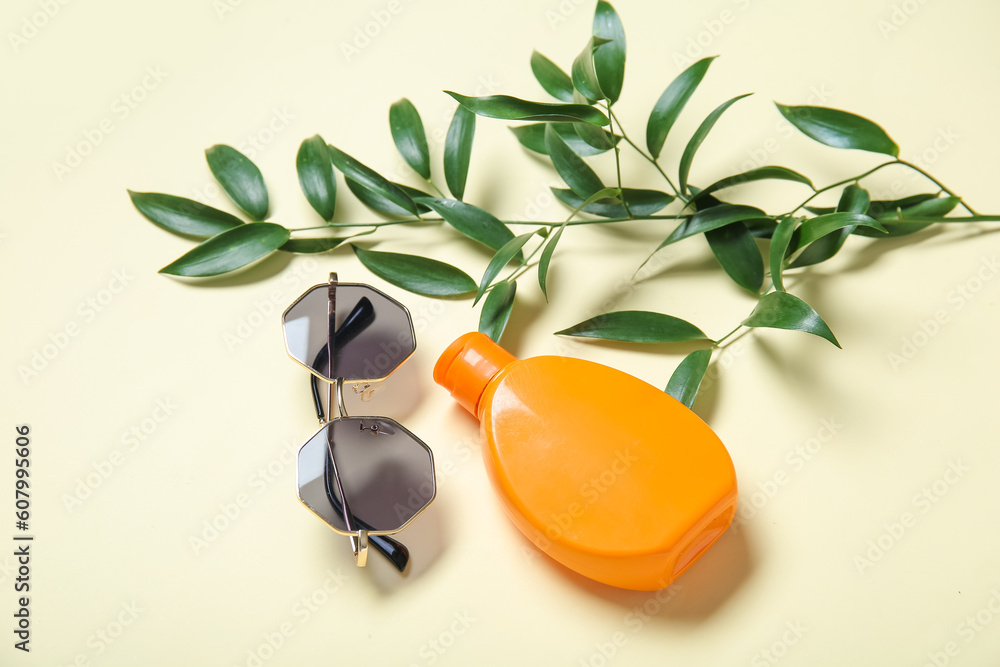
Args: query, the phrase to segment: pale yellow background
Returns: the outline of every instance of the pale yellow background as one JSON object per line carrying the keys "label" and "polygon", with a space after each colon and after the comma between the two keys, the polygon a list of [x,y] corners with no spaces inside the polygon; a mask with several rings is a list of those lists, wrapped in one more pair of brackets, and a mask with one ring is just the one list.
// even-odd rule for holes
{"label": "pale yellow background", "polygon": [[[695,407],[729,446],[741,484],[742,519],[675,587],[657,596],[594,585],[538,556],[504,518],[479,461],[476,423],[430,380],[432,364],[447,342],[478,324],[467,300],[439,302],[402,292],[370,275],[346,249],[327,256],[274,260],[208,287],[155,274],[192,244],[142,220],[126,197],[126,188],[181,194],[233,211],[213,184],[201,151],[219,141],[252,151],[270,186],[273,219],[292,227],[319,222],[299,192],[293,161],[300,140],[317,133],[387,174],[415,183],[391,145],[386,109],[402,95],[416,103],[428,128],[439,182],[443,134],[455,104],[441,89],[545,99],[527,64],[535,47],[567,67],[588,36],[593,3],[402,0],[354,2],[195,0],[155,3],[102,0],[68,2],[16,50],[11,40],[44,2],[11,0],[3,6],[0,258],[4,323],[0,479],[0,663],[7,665],[252,665],[262,649],[267,667],[331,664],[620,664],[707,665],[770,664],[763,650],[787,665],[998,664],[1000,587],[996,347],[1000,282],[991,263],[1000,251],[996,225],[942,229],[899,241],[852,240],[838,260],[806,272],[789,283],[831,323],[845,350],[804,334],[764,330],[733,345]],[[996,86],[1000,5],[982,0],[805,2],[758,0],[671,3],[618,0],[629,42],[628,69],[619,112],[629,133],[642,140],[648,109],[680,68],[676,54],[721,55],[667,142],[671,170],[685,140],[710,109],[739,92],[759,93],[728,111],[695,160],[693,179],[701,184],[763,162],[801,169],[822,185],[877,165],[878,156],[826,149],[783,127],[771,100],[847,108],[879,121],[901,145],[903,158],[918,159],[983,212],[998,212]],[[402,537],[413,551],[413,569],[402,579],[375,555],[367,571],[354,568],[347,544],[302,507],[295,497],[292,451],[315,430],[304,374],[283,352],[278,316],[286,304],[332,269],[346,280],[368,281],[407,303],[420,329],[418,353],[371,405],[425,437],[438,459],[439,499]],[[650,309],[685,317],[718,337],[747,315],[753,303],[718,270],[701,238],[664,253],[652,278],[632,284],[631,271],[671,226],[637,223],[567,231],[552,267],[548,306],[528,274],[504,341],[519,357],[558,352],[607,363],[663,387],[681,355],[670,347],[641,348],[560,340],[550,333],[606,309]],[[544,162],[522,151],[501,121],[479,120],[467,197],[507,218],[559,220],[567,213],[546,192],[557,180]],[[32,654],[12,650],[13,428],[22,422],[32,427]],[[393,228],[375,237],[379,249],[433,254],[480,276],[488,258],[449,230]],[[903,169],[865,182],[876,196],[930,189]],[[801,187],[793,184],[734,193],[777,210],[800,200]],[[17,369],[73,325],[77,334],[26,382]],[[106,120],[99,145],[61,179],[53,167]],[[625,151],[627,185],[661,187],[646,163]],[[341,187],[338,220],[374,219]],[[65,503],[97,468],[109,473],[78,506]],[[357,54],[344,51],[378,15],[386,22]],[[908,340],[921,345],[911,360],[895,369],[889,360]],[[127,115],[119,100],[145,79],[148,91]],[[212,520],[226,528],[198,548],[191,544]],[[939,310],[947,321],[927,337],[920,327]],[[798,464],[794,449],[812,444],[815,454]],[[595,162],[606,179],[613,174],[607,157]],[[132,428],[145,429],[143,441],[123,440]],[[979,289],[969,300],[955,295],[965,285]],[[858,563],[881,541],[870,567]],[[909,511],[910,527],[892,527]]]}

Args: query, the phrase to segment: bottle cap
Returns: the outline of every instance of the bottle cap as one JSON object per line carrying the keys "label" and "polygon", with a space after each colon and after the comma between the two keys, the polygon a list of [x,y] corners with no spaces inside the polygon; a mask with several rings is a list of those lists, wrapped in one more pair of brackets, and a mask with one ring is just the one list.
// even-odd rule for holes
{"label": "bottle cap", "polygon": [[442,354],[435,365],[433,375],[435,382],[447,389],[455,400],[478,418],[477,407],[479,400],[490,381],[500,370],[518,359],[499,346],[484,334],[477,332],[470,332],[456,339]]}

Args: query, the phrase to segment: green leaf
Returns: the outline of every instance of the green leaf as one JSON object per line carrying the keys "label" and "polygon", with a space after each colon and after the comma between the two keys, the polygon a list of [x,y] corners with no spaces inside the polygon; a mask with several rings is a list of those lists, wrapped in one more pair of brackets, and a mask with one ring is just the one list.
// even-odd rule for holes
{"label": "green leaf", "polygon": [[[399,216],[413,216],[408,210],[402,208],[383,196],[358,183],[349,177],[345,177],[345,182],[352,193],[367,207],[384,215]],[[428,193],[397,183],[391,183],[413,199],[430,196]],[[415,201],[416,208],[419,214],[430,212],[430,208]]]}
{"label": "green leaf", "polygon": [[[664,192],[653,190],[623,188],[621,196],[628,202],[630,210],[635,217],[643,217],[652,215],[661,210],[674,200],[673,196]],[[604,217],[626,217],[627,213],[623,205],[609,198],[597,201],[582,207],[584,212]],[[570,189],[550,188],[555,197],[572,209],[578,209],[585,200]]]}
{"label": "green leaf", "polygon": [[447,186],[454,197],[460,201],[463,197],[467,179],[475,130],[475,115],[463,106],[459,105],[456,110],[448,130],[445,142],[444,157],[444,169]]}
{"label": "green leaf", "polygon": [[604,153],[609,148],[600,148],[583,139],[581,135],[577,132],[577,128],[585,126],[593,130],[602,132],[607,141],[595,139],[593,134],[589,135],[592,141],[602,146],[607,145],[611,147],[618,144],[621,139],[620,135],[614,135],[606,130],[587,124],[579,123],[550,123],[542,125],[541,137],[544,154],[549,154],[544,146],[544,130],[546,125],[552,127],[571,149],[575,153],[583,158]]}
{"label": "green leaf", "polygon": [[334,164],[345,176],[384,198],[402,209],[407,213],[415,215],[418,209],[413,199],[398,186],[392,183],[370,168],[333,146],[327,145]]}
{"label": "green leaf", "polygon": [[159,272],[171,275],[193,277],[205,277],[217,275],[238,269],[266,256],[287,242],[290,235],[287,229],[278,224],[262,222],[241,225],[223,232],[206,240],[173,262],[162,268]]}
{"label": "green leaf", "polygon": [[788,215],[780,221],[773,234],[769,250],[769,266],[773,283],[776,290],[784,292],[782,273],[784,265],[784,261],[791,238],[795,228],[796,218]]}
{"label": "green leaf", "polygon": [[825,145],[837,148],[864,150],[899,157],[899,147],[879,125],[863,117],[841,110],[812,106],[788,106],[775,102],[779,111],[792,125],[811,138]]}
{"label": "green leaf", "polygon": [[494,279],[507,264],[516,257],[523,261],[521,249],[524,245],[536,232],[531,232],[512,238],[497,250],[487,267],[481,280],[474,304],[478,302]]}
{"label": "green leaf", "polygon": [[[917,195],[899,201],[894,209],[881,214],[876,218],[883,223],[887,233],[883,235],[872,230],[864,228],[855,229],[854,233],[862,236],[887,238],[905,236],[919,231],[935,223],[933,222],[892,222],[900,219],[900,215],[907,220],[918,220],[922,217],[934,218],[947,216],[960,202],[960,198],[951,196],[944,197]],[[873,209],[877,202],[872,202]]]}
{"label": "green leaf", "polygon": [[331,221],[335,212],[337,186],[335,172],[325,140],[318,134],[302,142],[296,157],[296,165],[300,186],[308,202],[325,221]]}
{"label": "green leaf", "polygon": [[260,221],[267,217],[269,205],[268,193],[261,172],[252,161],[235,149],[227,145],[219,144],[206,149],[206,159],[213,174],[232,201],[255,220]]}
{"label": "green leaf", "polygon": [[676,242],[697,234],[720,228],[733,223],[751,219],[768,217],[764,211],[755,207],[743,205],[722,204],[699,210],[690,218],[680,225],[658,246],[657,250]]}
{"label": "green leaf", "polygon": [[861,227],[852,230],[854,235],[872,238],[895,238],[912,234],[920,231],[934,224],[934,222],[895,222],[887,221],[882,223],[886,233],[881,233],[875,230]]}
{"label": "green leaf", "polygon": [[618,311],[600,315],[558,332],[555,334],[629,342],[650,343],[678,342],[694,340],[708,340],[707,336],[698,328],[686,321],[669,315],[646,311]]}
{"label": "green leaf", "polygon": [[540,288],[547,302],[547,289],[546,284],[548,271],[552,255],[566,225],[561,225],[548,239],[545,246],[542,251],[538,265],[538,279]]}
{"label": "green leaf", "polygon": [[714,254],[728,275],[740,286],[754,293],[758,292],[763,281],[764,271],[763,261],[755,240],[745,225],[740,222],[736,222],[729,225],[706,232],[705,236]]}
{"label": "green leaf", "polygon": [[737,96],[725,102],[718,107],[702,122],[689,141],[682,155],[678,170],[679,186],[682,192],[687,193],[688,179],[691,165],[696,152],[702,143],[723,113],[734,103],[750,95],[750,93]]}
{"label": "green leaf", "polygon": [[422,121],[414,105],[407,98],[402,98],[391,105],[389,112],[389,118],[391,133],[398,151],[410,167],[426,180],[431,179],[431,172],[429,150]]}
{"label": "green leaf", "polygon": [[602,153],[612,148],[616,145],[617,136],[612,135],[604,129],[585,123],[575,123],[574,128],[577,136],[581,139],[589,146],[598,152]]}
{"label": "green leaf", "polygon": [[820,263],[831,258],[840,250],[847,238],[853,230],[853,225],[836,231],[818,239],[803,249],[801,253],[789,264],[787,268],[799,268]]}
{"label": "green leaf", "polygon": [[[545,145],[545,128],[550,125],[567,144],[573,152],[582,157],[586,157],[603,153],[608,149],[597,148],[584,141],[574,128],[586,125],[579,123],[535,123],[527,125],[509,127],[521,144],[530,150],[543,155],[548,155],[548,151]],[[611,134],[606,130],[600,130],[612,145],[616,145],[620,140],[620,136]]]}
{"label": "green leaf", "polygon": [[[931,200],[938,199],[938,193],[924,193],[910,196],[895,200],[873,200],[870,204],[868,214],[883,222],[883,215],[892,218],[896,217],[897,209],[906,209],[921,202]],[[832,210],[824,212],[832,212]]]}
{"label": "green leaf", "polygon": [[712,350],[705,349],[695,351],[687,355],[678,365],[667,384],[665,392],[690,409],[693,404],[711,359]]}
{"label": "green leaf", "polygon": [[478,331],[488,336],[495,342],[499,342],[510,316],[514,302],[516,290],[516,282],[501,281],[494,286],[485,301],[481,312]]}
{"label": "green leaf", "polygon": [[513,233],[499,220],[487,211],[470,204],[454,200],[428,197],[418,200],[433,209],[447,222],[464,235],[493,249],[498,250],[514,237]]}
{"label": "green leaf", "polygon": [[900,214],[907,219],[926,217],[944,217],[954,209],[961,201],[960,197],[950,196],[931,199],[927,199],[907,206],[900,206],[890,214],[887,214],[885,218],[888,222],[894,219],[899,219]]}
{"label": "green leaf", "polygon": [[[797,268],[817,264],[827,260],[836,255],[855,228],[853,225],[848,225],[813,242],[801,252],[788,267]],[[868,210],[870,203],[870,196],[867,191],[856,184],[849,184],[843,191],[836,211],[860,214],[865,214]]]}
{"label": "green leaf", "polygon": [[763,327],[802,331],[824,338],[839,348],[840,344],[826,323],[810,306],[800,299],[786,292],[770,292],[762,297],[751,314],[742,324],[748,327]]}
{"label": "green leaf", "polygon": [[159,227],[175,232],[200,237],[209,237],[244,224],[242,220],[228,213],[187,198],[157,193],[127,191],[131,200],[141,214]]}
{"label": "green leaf", "polygon": [[296,253],[305,254],[314,254],[326,252],[339,246],[354,236],[349,237],[334,237],[314,238],[292,239],[280,246],[279,250]]}
{"label": "green leaf", "polygon": [[854,226],[864,226],[879,230],[885,230],[879,222],[867,215],[863,214],[847,212],[835,212],[805,220],[799,228],[791,244],[793,252],[802,248],[822,237],[842,228]]}
{"label": "green leaf", "polygon": [[551,95],[557,99],[569,103],[573,102],[573,87],[572,80],[561,68],[548,58],[537,51],[533,51],[530,63],[533,74],[542,87]]}
{"label": "green leaf", "polygon": [[430,210],[429,208],[418,203],[416,199],[425,198],[431,196],[430,194],[424,191],[399,182],[392,182],[392,184],[400,189],[416,203],[417,203],[418,212],[423,213]]}
{"label": "green leaf", "polygon": [[453,296],[467,294],[476,290],[476,283],[472,278],[459,269],[449,264],[428,258],[406,254],[367,250],[351,245],[361,263],[374,274],[392,284],[408,291],[426,296]]}
{"label": "green leaf", "polygon": [[782,180],[798,182],[815,189],[810,179],[795,171],[779,166],[764,166],[721,179],[707,187],[691,200],[696,201],[701,197],[722,189],[760,180]]}
{"label": "green leaf", "polygon": [[606,97],[605,93],[601,90],[594,63],[595,52],[599,45],[593,36],[588,41],[584,48],[574,60],[571,70],[571,77],[575,89],[591,104]]}
{"label": "green leaf", "polygon": [[845,187],[843,191],[837,207],[837,211],[863,214],[867,214],[871,202],[869,192],[855,183],[852,183]]}
{"label": "green leaf", "polygon": [[546,123],[534,123],[530,124],[517,126],[508,126],[508,128],[522,145],[532,151],[544,155],[548,155],[544,140]]}
{"label": "green leaf", "polygon": [[498,95],[479,97],[469,97],[450,91],[444,91],[461,104],[478,115],[486,117],[510,120],[572,122],[585,122],[604,127],[610,123],[608,117],[595,108],[581,104],[560,104],[532,102],[504,95]]}
{"label": "green leaf", "polygon": [[599,0],[596,7],[592,29],[594,37],[609,40],[593,53],[593,63],[599,86],[612,105],[619,99],[623,84],[626,58],[626,38],[620,18],[612,5],[603,0]]}
{"label": "green leaf", "polygon": [[770,239],[774,233],[778,223],[774,218],[757,218],[743,221],[744,224],[755,238]]}
{"label": "green leaf", "polygon": [[586,198],[604,188],[602,181],[586,162],[571,150],[564,140],[551,127],[547,127],[545,139],[547,149],[557,172],[575,193],[582,198]]}
{"label": "green leaf", "polygon": [[709,66],[716,56],[712,56],[700,60],[690,66],[675,79],[666,89],[656,103],[647,122],[646,136],[647,146],[651,154],[655,159],[659,156],[667,136],[680,113],[705,75]]}

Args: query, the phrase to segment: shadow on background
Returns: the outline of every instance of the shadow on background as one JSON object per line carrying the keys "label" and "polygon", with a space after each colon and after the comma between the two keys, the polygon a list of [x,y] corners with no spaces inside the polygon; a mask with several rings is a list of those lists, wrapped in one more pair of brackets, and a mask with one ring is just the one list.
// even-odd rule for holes
{"label": "shadow on background", "polygon": [[[365,579],[377,592],[385,596],[389,596],[405,588],[434,568],[449,545],[447,525],[443,506],[436,500],[406,529],[394,536],[408,548],[411,557],[405,570],[402,574],[377,552],[370,552],[367,568],[371,574]],[[346,550],[347,559],[354,560],[345,537],[340,548]],[[349,567],[355,567],[352,561]]]}
{"label": "shadow on background", "polygon": [[527,301],[517,300],[511,314],[510,318],[501,338],[501,346],[515,356],[523,359],[523,354],[526,332],[528,325],[537,320],[547,306],[544,300]]}
{"label": "shadow on background", "polygon": [[[754,564],[746,527],[742,526],[739,530],[728,529],[716,543],[670,586],[658,591],[636,591],[617,588],[597,582],[575,572],[546,556],[535,561],[592,595],[622,608],[624,612],[640,613],[661,623],[678,622],[701,622],[720,610],[752,575]],[[529,548],[536,549],[527,539],[523,538]]]}

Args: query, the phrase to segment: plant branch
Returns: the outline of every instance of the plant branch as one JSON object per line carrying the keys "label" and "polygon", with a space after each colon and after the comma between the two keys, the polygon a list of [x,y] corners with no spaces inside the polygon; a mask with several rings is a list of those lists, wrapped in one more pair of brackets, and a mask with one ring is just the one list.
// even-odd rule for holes
{"label": "plant branch", "polygon": [[[627,201],[622,189],[622,184],[620,160],[620,150],[615,139],[614,124],[618,119],[613,115],[610,102],[605,99],[605,105],[609,116],[614,122],[610,123],[612,136],[612,141],[614,153],[617,179],[617,186],[622,204],[629,218],[634,218]],[[624,136],[624,132],[619,121],[618,126]]]}
{"label": "plant branch", "polygon": [[448,198],[436,185],[429,177],[426,181],[429,186],[437,193],[439,197],[444,198]]}
{"label": "plant branch", "polygon": [[331,223],[324,225],[300,228],[289,228],[290,233],[329,229],[360,227],[377,227],[428,222],[442,222],[443,218],[407,218],[396,220],[388,220],[373,222],[343,223]]}
{"label": "plant branch", "polygon": [[735,334],[744,327],[742,323],[736,327],[732,330],[720,338],[713,342],[713,347],[719,348],[723,342]]}
{"label": "plant branch", "polygon": [[893,160],[879,165],[859,175],[847,178],[816,190],[807,198],[801,203],[793,209],[785,213],[773,217],[778,218],[788,216],[792,216],[819,195],[840,186],[853,182],[858,181],[880,170],[885,167],[897,164],[898,160]]}
{"label": "plant branch", "polygon": [[939,188],[950,196],[958,198],[961,206],[967,210],[972,216],[978,216],[979,214],[964,202],[964,200],[942,184],[942,183],[918,166],[907,161],[903,160],[897,158],[896,162],[913,170],[919,173],[939,187]]}
{"label": "plant branch", "polygon": [[[624,222],[648,220],[668,220],[687,219],[691,214],[679,214],[675,215],[653,215],[638,217],[619,217],[575,220],[569,221],[538,221],[516,220],[504,220],[503,223],[509,225],[532,225],[548,227],[558,227],[565,224],[569,226],[610,224]],[[333,223],[324,225],[300,228],[289,228],[290,233],[329,229],[360,227],[376,227],[420,223],[438,223],[443,222],[443,218],[407,218],[405,219],[369,222]]]}
{"label": "plant branch", "polygon": [[[504,280],[509,281],[515,281],[526,272],[530,265],[530,261],[546,244],[548,238],[544,238],[524,260],[521,266],[518,267]],[[600,195],[599,191],[583,202],[570,213],[566,220],[560,224],[557,233],[568,225],[572,224],[573,218],[577,216],[591,201],[596,199]],[[621,197],[621,190],[619,187],[618,193]]]}
{"label": "plant branch", "polygon": [[645,159],[652,164],[665,180],[674,192],[677,198],[686,204],[690,200],[682,194],[675,185],[659,164],[657,160],[643,150],[629,138],[617,116],[609,109],[609,115],[617,123],[623,139],[630,145]]}

